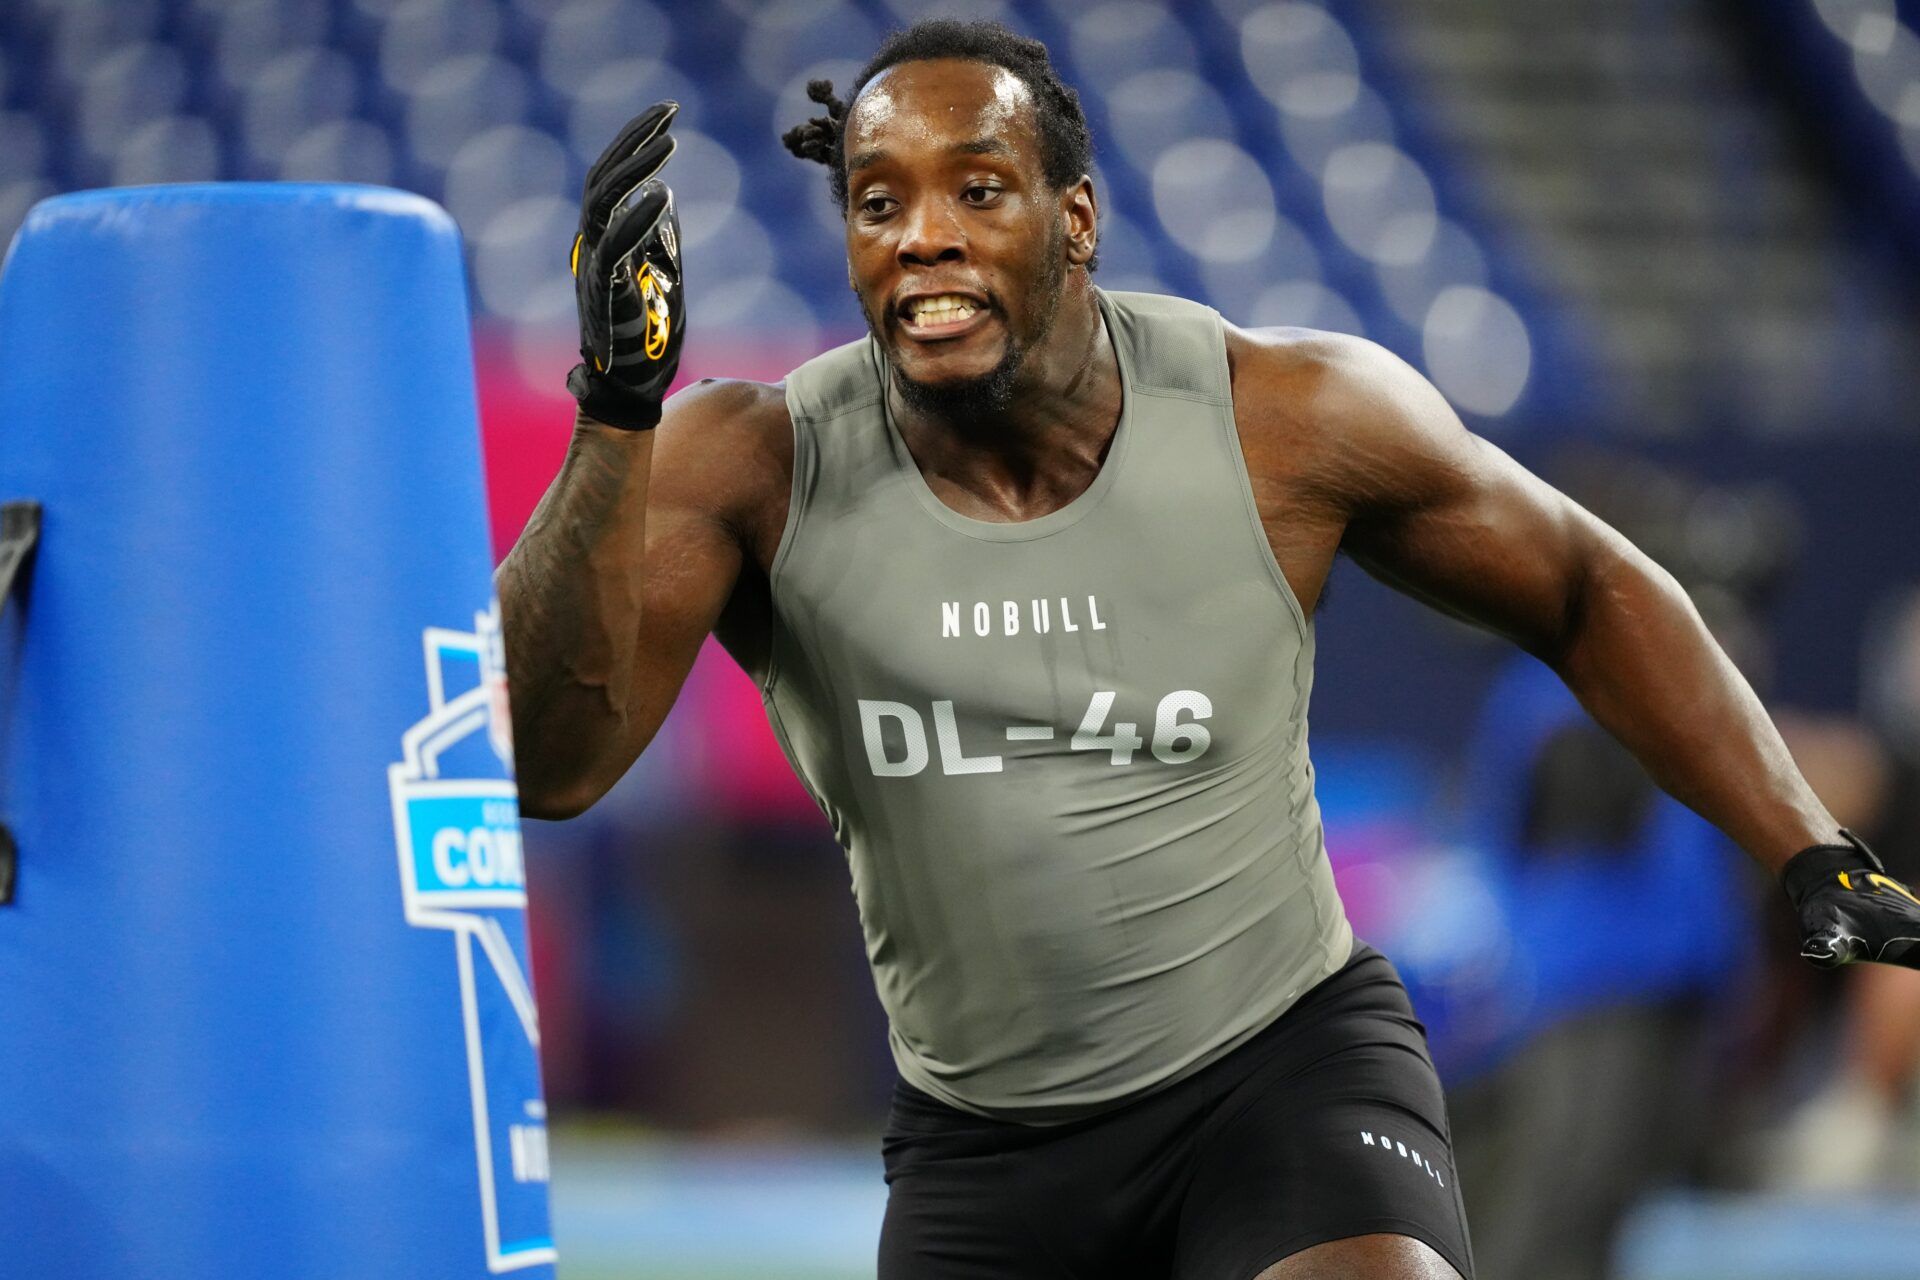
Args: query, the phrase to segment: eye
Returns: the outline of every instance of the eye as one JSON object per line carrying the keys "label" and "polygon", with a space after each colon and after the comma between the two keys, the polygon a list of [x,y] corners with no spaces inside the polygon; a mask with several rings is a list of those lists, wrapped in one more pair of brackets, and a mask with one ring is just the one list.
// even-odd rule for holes
{"label": "eye", "polygon": [[968,186],[963,192],[963,199],[970,203],[979,204],[986,203],[999,194],[999,188],[985,184],[976,183]]}
{"label": "eye", "polygon": [[895,202],[891,196],[877,194],[863,198],[858,205],[862,214],[871,217],[880,217],[888,213]]}

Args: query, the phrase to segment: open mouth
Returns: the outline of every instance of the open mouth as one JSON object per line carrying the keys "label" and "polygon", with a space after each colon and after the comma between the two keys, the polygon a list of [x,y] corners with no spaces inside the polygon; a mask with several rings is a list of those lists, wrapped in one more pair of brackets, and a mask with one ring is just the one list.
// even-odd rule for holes
{"label": "open mouth", "polygon": [[958,294],[940,294],[910,299],[899,311],[903,331],[908,337],[918,341],[938,341],[963,336],[984,325],[992,313],[990,308],[976,298]]}

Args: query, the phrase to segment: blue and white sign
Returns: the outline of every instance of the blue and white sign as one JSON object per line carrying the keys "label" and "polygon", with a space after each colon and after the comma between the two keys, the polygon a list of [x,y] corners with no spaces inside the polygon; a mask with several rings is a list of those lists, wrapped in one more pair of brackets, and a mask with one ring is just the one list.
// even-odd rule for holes
{"label": "blue and white sign", "polygon": [[414,926],[452,932],[460,992],[488,1268],[495,1274],[556,1261],[548,1214],[548,1147],[538,1059],[539,1032],[528,961],[524,916],[526,893],[498,606],[476,616],[472,633],[429,627],[424,632],[428,714],[402,735],[402,759],[388,768],[405,917]]}

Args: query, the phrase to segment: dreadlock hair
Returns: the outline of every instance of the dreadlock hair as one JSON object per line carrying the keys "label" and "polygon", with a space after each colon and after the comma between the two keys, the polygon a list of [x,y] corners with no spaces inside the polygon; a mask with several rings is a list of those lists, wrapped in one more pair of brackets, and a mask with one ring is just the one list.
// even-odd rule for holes
{"label": "dreadlock hair", "polygon": [[813,80],[807,86],[809,100],[826,107],[826,116],[813,118],[783,134],[782,142],[794,156],[828,166],[831,196],[844,215],[848,201],[844,131],[849,105],[880,72],[904,62],[950,58],[980,62],[1006,69],[1026,85],[1036,105],[1044,177],[1057,192],[1077,180],[1090,169],[1094,145],[1076,92],[1057,76],[1045,46],[1039,41],[1020,36],[998,22],[929,19],[892,33],[860,72],[845,102],[836,96],[830,80]]}

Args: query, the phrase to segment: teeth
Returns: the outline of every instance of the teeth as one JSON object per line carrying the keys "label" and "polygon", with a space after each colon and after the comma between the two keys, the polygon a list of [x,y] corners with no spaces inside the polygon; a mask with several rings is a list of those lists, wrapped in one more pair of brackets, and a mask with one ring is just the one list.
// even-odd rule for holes
{"label": "teeth", "polygon": [[922,325],[934,325],[954,322],[971,316],[978,308],[973,300],[956,295],[942,295],[920,300],[914,304],[913,317],[916,323]]}

